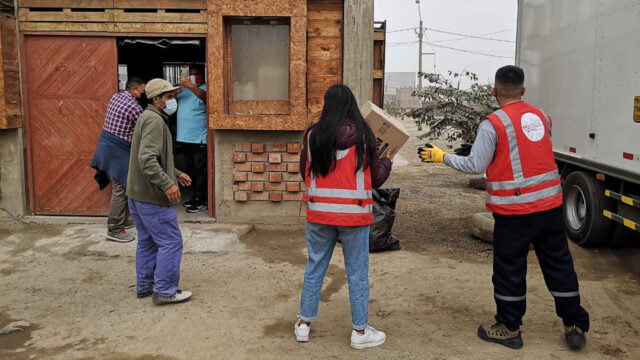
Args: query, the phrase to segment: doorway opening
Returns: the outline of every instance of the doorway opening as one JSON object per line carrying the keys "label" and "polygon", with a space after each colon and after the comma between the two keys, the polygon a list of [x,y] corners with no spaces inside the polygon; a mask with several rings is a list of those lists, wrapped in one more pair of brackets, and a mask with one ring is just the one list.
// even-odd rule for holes
{"label": "doorway opening", "polygon": [[[118,37],[117,42],[118,64],[118,88],[123,91],[128,78],[137,77],[144,81],[148,81],[154,78],[162,78],[175,85],[180,85],[180,77],[189,78],[189,68],[193,66],[204,68],[203,79],[206,79],[206,38],[202,37],[197,38],[183,37],[176,38],[166,37]],[[181,188],[182,198],[182,205],[196,196],[196,183],[201,186],[205,186],[206,197],[204,201],[211,210],[213,206],[213,183],[212,132],[208,130],[206,115],[203,119],[199,117],[180,119],[181,125],[187,121],[199,123],[204,120],[204,132],[200,141],[202,145],[198,147],[206,150],[206,164],[202,164],[202,156],[198,157],[199,161],[194,163],[191,143],[197,141],[181,142],[178,138],[178,114],[185,114],[179,110],[181,106],[203,106],[206,114],[206,101],[189,101],[188,105],[178,100],[179,111],[169,117],[169,127],[172,134],[176,168],[187,173],[193,180],[191,187]],[[179,218],[193,220],[207,218],[213,214],[212,210],[195,213],[186,213],[186,207],[179,206],[177,210]],[[202,172],[203,167],[206,172],[204,176],[205,185],[201,185],[203,180],[196,181],[197,174]],[[142,100],[142,106],[146,107],[146,99]],[[191,92],[191,90],[184,88],[182,92]]]}

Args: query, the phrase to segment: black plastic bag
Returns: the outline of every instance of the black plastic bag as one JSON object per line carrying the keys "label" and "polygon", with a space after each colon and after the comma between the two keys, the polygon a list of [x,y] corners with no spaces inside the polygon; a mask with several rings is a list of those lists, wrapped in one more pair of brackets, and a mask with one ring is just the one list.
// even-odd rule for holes
{"label": "black plastic bag", "polygon": [[371,226],[369,241],[369,250],[371,253],[378,252],[400,250],[399,240],[393,236],[391,232],[396,216],[395,211],[396,203],[401,189],[396,188],[394,189],[374,189],[373,192],[373,222]]}

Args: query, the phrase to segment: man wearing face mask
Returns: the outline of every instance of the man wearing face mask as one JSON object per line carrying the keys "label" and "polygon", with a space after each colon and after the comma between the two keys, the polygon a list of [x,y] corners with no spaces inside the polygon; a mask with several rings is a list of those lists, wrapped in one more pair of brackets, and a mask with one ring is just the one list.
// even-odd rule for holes
{"label": "man wearing face mask", "polygon": [[189,79],[181,78],[180,82],[184,89],[177,94],[179,105],[177,115],[177,141],[181,143],[186,164],[186,171],[193,176],[195,193],[192,199],[185,202],[186,212],[195,213],[207,209],[207,127],[206,96],[206,85],[204,81],[204,67],[199,65],[192,65],[189,70]]}
{"label": "man wearing face mask", "polygon": [[127,80],[125,91],[114,94],[109,102],[102,131],[98,143],[96,151],[92,160],[91,166],[97,170],[95,178],[102,190],[110,184],[112,185],[112,194],[107,223],[108,227],[106,239],[118,242],[129,242],[134,240],[134,236],[125,230],[134,226],[128,207],[126,191],[130,146],[132,136],[136,122],[143,110],[137,101],[144,96],[145,84],[140,78],[132,77]]}
{"label": "man wearing face mask", "polygon": [[150,103],[139,118],[132,139],[127,189],[130,210],[138,232],[138,242],[136,256],[137,290],[138,299],[153,295],[153,303],[158,305],[185,301],[190,298],[191,292],[178,289],[183,243],[174,205],[180,202],[181,195],[177,184],[190,187],[191,181],[189,176],[174,168],[172,138],[167,122],[169,116],[175,113],[178,107],[175,97],[178,89],[164,79],[153,79],[147,84],[146,91]]}

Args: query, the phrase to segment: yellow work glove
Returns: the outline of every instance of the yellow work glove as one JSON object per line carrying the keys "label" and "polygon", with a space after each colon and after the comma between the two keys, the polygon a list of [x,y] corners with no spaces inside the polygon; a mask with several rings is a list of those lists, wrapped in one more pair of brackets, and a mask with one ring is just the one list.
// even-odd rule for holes
{"label": "yellow work glove", "polygon": [[418,149],[418,153],[420,158],[421,158],[422,162],[433,163],[433,162],[438,163],[443,163],[446,152],[435,146],[431,144],[425,144],[425,146]]}

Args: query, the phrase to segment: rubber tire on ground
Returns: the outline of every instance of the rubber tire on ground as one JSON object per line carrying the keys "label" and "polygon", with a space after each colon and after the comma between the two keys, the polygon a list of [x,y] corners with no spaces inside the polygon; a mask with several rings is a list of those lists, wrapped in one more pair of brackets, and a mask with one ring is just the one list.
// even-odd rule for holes
{"label": "rubber tire on ground", "polygon": [[[580,245],[585,246],[596,245],[604,243],[607,239],[613,224],[611,220],[603,216],[603,209],[612,209],[612,200],[608,198],[604,195],[605,189],[602,183],[596,180],[594,176],[586,172],[573,172],[566,177],[563,186],[563,208],[565,219],[565,230],[568,237],[574,242]],[[584,197],[586,208],[586,212],[582,226],[576,229],[572,228],[568,219],[568,207],[567,200],[573,191],[581,191]]]}
{"label": "rubber tire on ground", "polygon": [[472,234],[479,239],[489,243],[493,243],[494,219],[490,212],[482,212],[472,215],[471,222]]}
{"label": "rubber tire on ground", "polygon": [[469,187],[476,189],[483,190],[485,190],[487,186],[487,179],[483,177],[477,177],[469,179]]}

